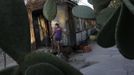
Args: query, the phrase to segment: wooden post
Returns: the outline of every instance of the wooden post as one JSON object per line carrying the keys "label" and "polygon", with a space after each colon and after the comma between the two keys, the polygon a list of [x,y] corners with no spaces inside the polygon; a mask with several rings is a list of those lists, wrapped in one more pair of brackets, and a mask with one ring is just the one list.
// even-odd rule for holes
{"label": "wooden post", "polygon": [[34,33],[33,20],[32,13],[32,9],[29,8],[28,10],[27,8],[29,21],[30,29],[31,41],[31,46],[32,44],[31,49],[31,50],[35,50],[36,48],[36,47],[35,34],[34,35],[35,31]]}
{"label": "wooden post", "polygon": [[70,7],[68,7],[68,13],[69,19],[68,17],[68,22],[69,26],[68,24],[69,28],[69,33],[70,31],[69,36],[70,34],[69,38],[69,42],[70,40],[69,44],[70,46],[74,46],[76,43],[76,33],[75,28],[74,19],[72,13],[72,8]]}

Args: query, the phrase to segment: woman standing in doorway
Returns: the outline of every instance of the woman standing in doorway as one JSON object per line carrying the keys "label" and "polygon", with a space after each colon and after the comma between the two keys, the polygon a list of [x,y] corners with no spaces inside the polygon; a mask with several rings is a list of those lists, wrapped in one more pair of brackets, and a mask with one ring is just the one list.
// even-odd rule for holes
{"label": "woman standing in doorway", "polygon": [[55,46],[58,51],[57,50],[58,54],[59,54],[61,50],[60,43],[60,42],[62,38],[62,29],[57,22],[55,25],[54,31],[52,35],[52,38],[54,35],[54,39],[56,43],[55,42]]}

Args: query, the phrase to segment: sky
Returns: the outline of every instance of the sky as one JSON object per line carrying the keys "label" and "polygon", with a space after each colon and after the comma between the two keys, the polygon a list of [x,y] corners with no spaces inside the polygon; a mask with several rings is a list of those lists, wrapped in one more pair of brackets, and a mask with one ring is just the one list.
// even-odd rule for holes
{"label": "sky", "polygon": [[91,7],[93,10],[93,6],[90,4],[89,4],[87,0],[80,0],[78,4],[81,5],[83,5]]}

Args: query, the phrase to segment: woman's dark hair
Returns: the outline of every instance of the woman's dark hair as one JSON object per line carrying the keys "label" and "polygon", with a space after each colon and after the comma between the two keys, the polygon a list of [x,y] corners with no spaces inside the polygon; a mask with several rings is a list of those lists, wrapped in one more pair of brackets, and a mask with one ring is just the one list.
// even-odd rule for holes
{"label": "woman's dark hair", "polygon": [[59,24],[57,23],[54,25],[59,26]]}

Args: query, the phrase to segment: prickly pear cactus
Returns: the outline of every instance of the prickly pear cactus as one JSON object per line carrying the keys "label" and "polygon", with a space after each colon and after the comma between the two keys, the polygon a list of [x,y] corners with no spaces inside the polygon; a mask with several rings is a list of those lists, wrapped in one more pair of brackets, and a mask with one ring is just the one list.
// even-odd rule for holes
{"label": "prickly pear cactus", "polygon": [[92,9],[89,7],[82,5],[77,6],[73,7],[72,11],[73,15],[80,18],[89,19],[95,19],[95,15]]}
{"label": "prickly pear cactus", "polygon": [[134,53],[133,49],[134,39],[133,41],[134,35],[133,37],[134,32],[133,28],[134,28],[133,24],[134,22],[133,23],[134,15],[125,4],[122,4],[121,9],[119,20],[116,32],[117,46],[119,49],[119,50],[124,57],[125,55],[125,57],[130,59],[134,59]]}
{"label": "prickly pear cactus", "polygon": [[55,18],[57,14],[57,6],[56,1],[58,0],[47,0],[43,7],[43,14],[45,18],[49,21],[53,20]]}
{"label": "prickly pear cactus", "polygon": [[[21,73],[25,73],[25,72],[30,66],[35,65],[41,63],[46,63],[51,64],[47,66],[53,65],[52,66],[56,68],[57,68],[57,70],[61,70],[58,72],[61,74],[63,73],[63,75],[82,75],[82,73],[81,73],[77,70],[68,64],[64,61],[60,59],[53,55],[45,53],[37,52],[39,53],[34,52],[26,56],[24,61],[20,66],[20,71]],[[51,67],[49,68],[48,66],[48,69],[51,69]],[[56,73],[56,72],[55,70],[55,75]],[[43,72],[44,74],[46,73],[44,72]],[[59,72],[61,71],[62,73]]]}
{"label": "prickly pear cactus", "polygon": [[9,55],[15,60],[16,60],[18,64],[19,63],[23,61],[24,56],[29,53],[31,49],[30,48],[31,43],[30,42],[30,31],[27,13],[26,8],[24,4],[23,0],[12,0],[14,1],[8,0],[0,0],[0,18],[1,16],[0,23],[0,47]]}
{"label": "prickly pear cactus", "polygon": [[100,12],[100,11],[108,6],[111,0],[92,0],[93,6],[95,10],[96,13]]}
{"label": "prickly pear cactus", "polygon": [[24,75],[64,75],[64,73],[60,70],[54,66],[48,63],[41,63],[33,65],[27,68],[29,69],[26,70]]}
{"label": "prickly pear cactus", "polygon": [[109,7],[104,9],[100,12],[99,13],[96,17],[98,27],[99,26],[101,27],[98,29],[102,29],[107,23],[112,16],[116,9],[115,8],[111,8]]}
{"label": "prickly pear cactus", "polygon": [[129,10],[130,11],[132,11],[130,12],[134,14],[134,0],[123,0],[124,4],[126,5]]}
{"label": "prickly pear cactus", "polygon": [[[134,17],[134,1],[132,0],[104,0],[99,2],[99,0],[93,0],[93,4],[95,9],[97,13],[97,21],[98,25],[101,25],[102,27],[100,32],[98,36],[97,42],[100,46],[105,47],[110,47],[114,45],[115,43],[117,46],[117,47],[122,55],[127,58],[130,59],[134,59],[134,50],[133,46],[134,40],[133,41],[134,35],[133,37],[134,32],[133,27],[134,29],[133,23],[134,25],[133,21]],[[109,7],[112,8],[114,8],[118,7],[118,9],[116,11],[112,10],[110,10]],[[110,12],[105,10],[107,10],[108,8],[110,11]],[[105,18],[106,16],[107,18],[107,19]],[[101,20],[102,19],[104,20]]]}
{"label": "prickly pear cactus", "polygon": [[[107,48],[107,47],[111,47],[115,45],[115,32],[116,24],[118,19],[120,8],[120,7],[116,8],[106,8],[109,9],[113,10],[112,14],[109,14],[109,18],[108,16],[106,21],[105,19],[106,22],[101,30],[101,31],[98,35],[97,39],[97,43],[101,46]],[[103,18],[105,17],[101,17],[101,19]]]}

